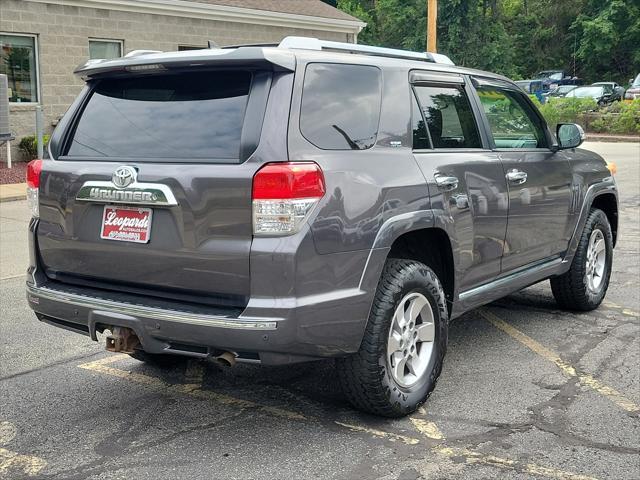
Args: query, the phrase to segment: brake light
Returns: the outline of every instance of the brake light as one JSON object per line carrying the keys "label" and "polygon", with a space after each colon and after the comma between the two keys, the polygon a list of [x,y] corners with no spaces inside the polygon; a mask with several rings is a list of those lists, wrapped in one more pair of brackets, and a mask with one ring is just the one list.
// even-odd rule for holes
{"label": "brake light", "polygon": [[253,205],[253,226],[255,235],[290,235],[298,232],[316,204],[325,195],[325,186],[323,172],[315,162],[283,162],[266,164],[254,175],[252,195]]}
{"label": "brake light", "polygon": [[42,168],[42,159],[36,159],[28,163],[26,176],[27,186],[27,198],[28,206],[34,218],[39,217],[39,193],[40,179]]}
{"label": "brake light", "polygon": [[30,188],[39,188],[40,180],[40,174],[42,170],[42,159],[37,159],[29,162],[27,166],[27,175],[26,173],[27,186]]}

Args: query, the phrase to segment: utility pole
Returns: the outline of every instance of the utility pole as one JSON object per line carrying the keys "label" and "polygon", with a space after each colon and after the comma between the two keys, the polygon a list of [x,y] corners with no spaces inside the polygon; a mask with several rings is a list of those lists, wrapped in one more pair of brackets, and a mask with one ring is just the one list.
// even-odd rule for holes
{"label": "utility pole", "polygon": [[427,0],[427,52],[437,53],[437,0]]}

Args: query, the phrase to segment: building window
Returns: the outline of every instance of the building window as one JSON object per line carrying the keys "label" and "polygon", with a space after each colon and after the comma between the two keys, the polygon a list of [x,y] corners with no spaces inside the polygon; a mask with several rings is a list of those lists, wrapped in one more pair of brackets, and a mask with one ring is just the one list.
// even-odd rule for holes
{"label": "building window", "polygon": [[9,96],[9,102],[21,103],[30,102],[34,103],[38,102],[38,81],[37,58],[37,44],[35,36],[8,34],[4,34],[0,33],[0,74],[6,74],[8,78]]}
{"label": "building window", "polygon": [[89,39],[89,59],[114,59],[122,56],[123,46],[123,41],[118,40]]}

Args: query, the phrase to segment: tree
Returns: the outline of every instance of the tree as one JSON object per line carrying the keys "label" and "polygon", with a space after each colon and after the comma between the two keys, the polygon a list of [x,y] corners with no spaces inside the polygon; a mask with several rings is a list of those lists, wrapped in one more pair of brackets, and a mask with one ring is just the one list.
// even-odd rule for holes
{"label": "tree", "polygon": [[[456,64],[498,72],[514,78],[526,78],[540,70],[560,68],[576,73],[587,81],[606,80],[612,79],[623,82],[640,71],[640,3],[635,0],[439,0],[438,25],[438,50],[450,56]],[[426,47],[426,0],[337,0],[338,7],[369,24],[359,37],[359,42],[383,46],[423,51]]]}

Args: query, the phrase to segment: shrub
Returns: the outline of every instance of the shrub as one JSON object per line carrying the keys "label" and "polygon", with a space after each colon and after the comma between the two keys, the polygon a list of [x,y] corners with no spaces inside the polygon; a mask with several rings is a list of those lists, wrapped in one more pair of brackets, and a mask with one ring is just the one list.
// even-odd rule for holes
{"label": "shrub", "polygon": [[[37,140],[35,135],[31,135],[22,137],[17,147],[27,156],[29,160],[37,158]],[[49,135],[43,135],[44,148],[46,148],[48,144],[50,137]]]}
{"label": "shrub", "polygon": [[555,130],[557,123],[577,123],[584,127],[586,131],[595,133],[626,134],[640,134],[640,98],[630,102],[615,102],[603,108],[598,108],[595,101],[589,99],[560,98],[553,99],[542,105],[534,98],[536,104],[552,130]]}
{"label": "shrub", "polygon": [[570,98],[559,98],[550,100],[538,107],[550,126],[554,131],[558,123],[577,123],[583,126],[587,126],[590,114],[598,109],[597,103],[592,99]]}

